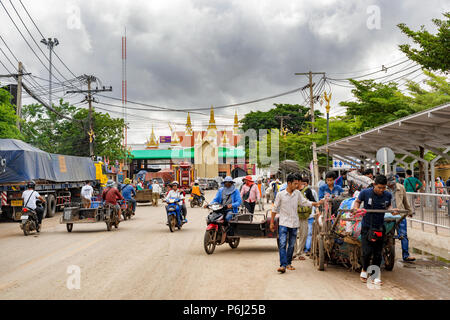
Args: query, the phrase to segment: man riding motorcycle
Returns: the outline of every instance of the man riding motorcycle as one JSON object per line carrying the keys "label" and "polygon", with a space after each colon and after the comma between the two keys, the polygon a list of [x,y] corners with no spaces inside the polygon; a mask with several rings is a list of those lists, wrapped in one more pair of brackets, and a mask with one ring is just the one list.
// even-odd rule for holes
{"label": "man riding motorcycle", "polygon": [[[222,183],[224,185],[217,192],[216,197],[212,200],[211,204],[219,204],[223,206],[228,208],[227,214],[225,218],[227,222],[231,220],[238,212],[239,207],[242,203],[242,199],[239,190],[235,186],[233,179],[229,176],[227,176]],[[205,204],[204,208],[208,207]],[[231,229],[229,233],[232,233]]]}
{"label": "man riding motorcycle", "polygon": [[42,222],[44,213],[44,208],[41,207],[43,206],[37,206],[36,202],[38,199],[44,203],[46,202],[44,198],[37,192],[33,189],[35,189],[35,183],[30,181],[27,185],[27,190],[26,190],[22,193],[22,197],[24,202],[24,207],[25,207],[36,212],[37,215],[39,228],[38,227],[37,232],[39,232],[41,227]]}
{"label": "man riding motorcycle", "polygon": [[193,195],[195,201],[196,199],[197,201],[197,203],[201,203],[204,199],[203,195],[203,191],[201,189],[199,185],[199,181],[197,180],[195,180],[193,187],[192,185],[191,195]]}
{"label": "man riding motorcycle", "polygon": [[[166,201],[171,198],[176,198],[182,200],[183,202],[181,206],[183,217],[183,223],[187,223],[187,218],[186,220],[187,213],[186,204],[185,206],[184,199],[184,195],[182,191],[178,189],[178,183],[177,181],[173,181],[171,184],[171,188],[172,188],[167,194],[165,200]],[[166,209],[167,211],[167,206]]]}
{"label": "man riding motorcycle", "polygon": [[121,210],[120,206],[117,202],[117,200],[122,200],[124,199],[120,192],[119,192],[117,188],[114,188],[115,181],[110,180],[109,179],[103,192],[102,195],[102,200],[108,204],[115,206],[118,211],[118,216],[120,221],[121,219]]}
{"label": "man riding motorcycle", "polygon": [[136,192],[134,188],[131,184],[131,180],[128,178],[127,177],[124,181],[124,185],[125,184],[122,188],[122,192],[123,198],[128,202],[129,200],[132,204],[132,208],[133,214],[134,216],[136,209],[136,200],[133,198],[136,196]]}

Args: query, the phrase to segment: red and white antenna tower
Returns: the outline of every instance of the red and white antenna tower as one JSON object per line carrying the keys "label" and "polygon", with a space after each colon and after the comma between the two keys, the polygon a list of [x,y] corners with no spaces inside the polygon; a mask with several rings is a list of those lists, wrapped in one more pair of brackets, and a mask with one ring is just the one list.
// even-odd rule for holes
{"label": "red and white antenna tower", "polygon": [[122,99],[123,117],[125,124],[123,135],[124,137],[124,144],[125,150],[127,147],[127,111],[126,107],[127,103],[127,82],[126,61],[127,52],[126,37],[126,26],[125,29],[125,34],[122,38]]}

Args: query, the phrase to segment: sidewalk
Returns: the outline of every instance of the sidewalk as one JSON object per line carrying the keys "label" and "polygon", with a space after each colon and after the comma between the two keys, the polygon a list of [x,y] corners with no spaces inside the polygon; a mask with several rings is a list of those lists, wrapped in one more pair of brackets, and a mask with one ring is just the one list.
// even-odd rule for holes
{"label": "sidewalk", "polygon": [[410,222],[408,222],[408,231],[409,247],[418,249],[432,254],[443,258],[450,261],[450,232],[446,229],[441,228],[438,230],[439,234],[435,234],[433,226],[425,226],[423,232],[421,225],[418,223],[413,222],[413,228],[410,227]]}

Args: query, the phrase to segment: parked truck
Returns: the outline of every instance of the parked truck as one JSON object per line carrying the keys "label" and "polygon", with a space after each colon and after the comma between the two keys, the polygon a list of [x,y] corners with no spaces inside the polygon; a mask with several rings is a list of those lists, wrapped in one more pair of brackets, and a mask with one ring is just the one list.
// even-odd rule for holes
{"label": "parked truck", "polygon": [[34,181],[36,185],[35,190],[46,199],[44,217],[52,217],[66,205],[72,202],[79,202],[81,189],[86,181],[91,181],[95,189],[100,190],[105,184],[107,180],[104,165],[101,161],[95,162],[88,158],[47,153],[22,141],[13,139],[0,139],[0,213],[8,219],[19,220],[23,206],[22,193],[29,181]]}

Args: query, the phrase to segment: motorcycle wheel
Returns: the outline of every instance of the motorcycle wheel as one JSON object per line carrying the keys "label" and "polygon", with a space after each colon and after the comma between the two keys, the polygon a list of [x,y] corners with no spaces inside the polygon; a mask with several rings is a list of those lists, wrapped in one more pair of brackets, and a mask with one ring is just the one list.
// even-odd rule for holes
{"label": "motorcycle wheel", "polygon": [[125,222],[126,221],[128,217],[128,215],[125,211],[123,214],[123,218]]}
{"label": "motorcycle wheel", "polygon": [[205,251],[207,254],[211,254],[214,252],[216,245],[215,241],[213,241],[216,231],[214,230],[208,230],[205,232],[204,239],[204,247]]}
{"label": "motorcycle wheel", "polygon": [[236,249],[238,246],[240,242],[240,238],[236,238],[238,239],[234,239],[229,242],[229,246],[233,249]]}
{"label": "motorcycle wheel", "polygon": [[27,221],[25,224],[24,226],[23,224],[23,232],[25,236],[28,236],[30,233],[30,229],[29,231],[30,225],[31,224]]}
{"label": "motorcycle wheel", "polygon": [[72,223],[68,223],[67,225],[66,223],[66,227],[68,232],[72,232],[73,226],[73,224]]}
{"label": "motorcycle wheel", "polygon": [[174,232],[176,223],[174,215],[169,215],[168,218],[168,223],[170,232]]}
{"label": "motorcycle wheel", "polygon": [[203,206],[204,201],[202,199],[199,205],[200,207],[204,207]]}
{"label": "motorcycle wheel", "polygon": [[111,231],[112,229],[112,223],[109,221],[106,222],[107,230],[107,231]]}

